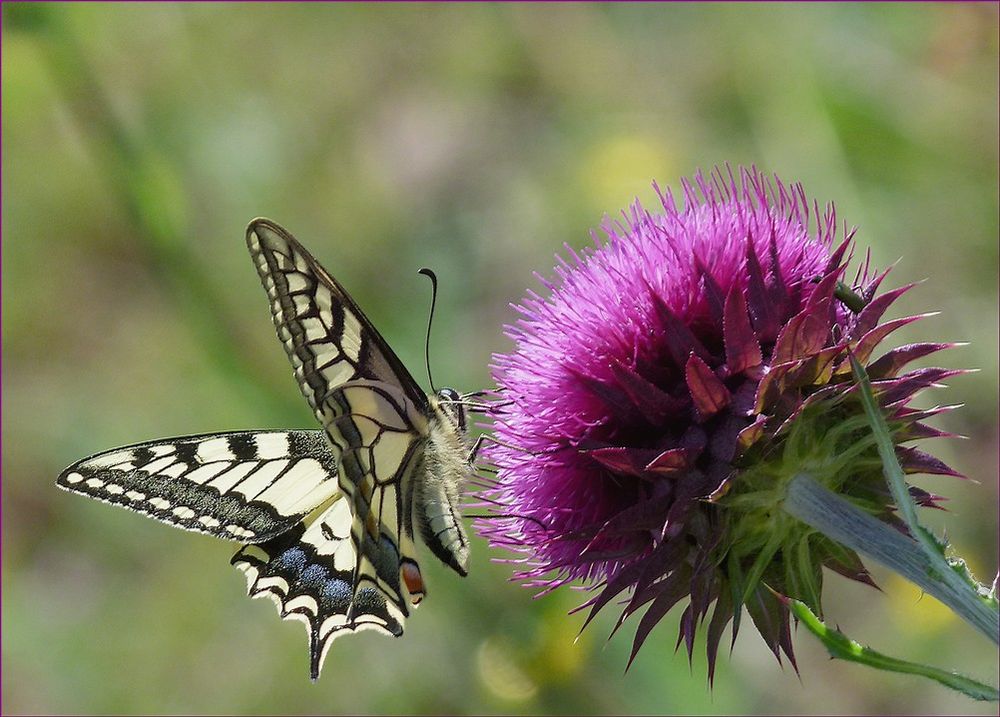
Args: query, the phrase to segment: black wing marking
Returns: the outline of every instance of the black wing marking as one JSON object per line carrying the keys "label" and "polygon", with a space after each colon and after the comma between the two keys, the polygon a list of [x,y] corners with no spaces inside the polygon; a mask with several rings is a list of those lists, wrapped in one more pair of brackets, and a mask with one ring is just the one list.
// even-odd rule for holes
{"label": "black wing marking", "polygon": [[245,546],[231,561],[246,574],[250,597],[267,597],[274,600],[282,619],[298,619],[305,624],[310,643],[310,670],[313,680],[318,678],[330,644],[338,636],[370,628],[392,636],[401,636],[406,611],[388,598],[377,582],[358,581],[356,571],[359,561],[352,533],[353,515],[347,500],[339,495],[330,506],[319,509],[292,530],[260,545]]}
{"label": "black wing marking", "polygon": [[351,380],[368,380],[389,383],[401,389],[408,406],[425,415],[430,411],[427,397],[398,358],[347,292],[289,232],[266,219],[254,219],[247,228],[247,243],[262,283],[269,297],[273,320],[279,337],[291,361],[297,381],[318,418],[323,421],[321,404],[333,389]]}
{"label": "black wing marking", "polygon": [[95,454],[66,468],[56,481],[61,488],[139,512],[181,528],[248,543],[264,542],[290,529],[308,513],[338,492],[335,455],[323,431],[238,431],[150,441]]}

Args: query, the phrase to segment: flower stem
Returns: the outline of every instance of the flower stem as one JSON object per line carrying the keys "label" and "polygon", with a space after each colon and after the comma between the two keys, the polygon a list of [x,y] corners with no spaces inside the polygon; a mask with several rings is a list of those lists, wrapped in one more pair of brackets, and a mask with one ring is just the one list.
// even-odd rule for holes
{"label": "flower stem", "polygon": [[865,512],[804,474],[798,474],[789,484],[783,507],[786,512],[832,539],[885,565],[938,599],[978,630],[1000,645],[1000,614],[984,602],[971,586],[960,577],[942,557],[940,562],[932,559],[917,541]]}
{"label": "flower stem", "polygon": [[996,688],[956,673],[891,657],[855,642],[839,631],[829,627],[819,620],[803,602],[786,598],[780,598],[787,604],[801,623],[823,643],[832,658],[852,661],[878,669],[899,673],[916,675],[931,679],[980,701],[1000,701],[1000,694]]}

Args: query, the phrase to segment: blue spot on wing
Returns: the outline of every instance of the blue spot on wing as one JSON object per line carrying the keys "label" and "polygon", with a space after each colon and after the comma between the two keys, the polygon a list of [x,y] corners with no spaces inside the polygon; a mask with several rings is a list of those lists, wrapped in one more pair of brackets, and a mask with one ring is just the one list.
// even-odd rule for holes
{"label": "blue spot on wing", "polygon": [[307,556],[301,548],[295,547],[284,551],[274,559],[275,568],[283,572],[286,571],[291,574],[298,575],[302,572],[306,564]]}
{"label": "blue spot on wing", "polygon": [[345,580],[338,578],[330,578],[324,585],[321,591],[321,607],[335,614],[346,613],[350,605],[352,596],[352,591],[350,583]]}
{"label": "blue spot on wing", "polygon": [[300,592],[318,593],[326,581],[328,570],[322,566],[317,564],[312,564],[304,569],[298,579],[299,587],[296,592]]}

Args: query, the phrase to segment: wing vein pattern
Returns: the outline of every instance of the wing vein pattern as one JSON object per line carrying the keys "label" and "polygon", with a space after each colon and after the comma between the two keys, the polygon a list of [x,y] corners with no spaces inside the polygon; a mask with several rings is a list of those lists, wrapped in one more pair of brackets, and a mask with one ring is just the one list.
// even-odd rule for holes
{"label": "wing vein pattern", "polygon": [[269,300],[275,328],[289,358],[300,389],[322,425],[338,465],[339,498],[308,517],[295,529],[268,543],[246,547],[235,556],[234,563],[246,572],[251,595],[265,595],[276,601],[283,616],[303,620],[310,635],[313,675],[317,675],[331,640],[348,632],[372,629],[396,636],[401,635],[408,605],[422,597],[422,581],[401,582],[401,572],[407,564],[417,571],[412,538],[412,477],[422,455],[427,429],[428,399],[347,292],[289,233],[267,220],[255,220],[248,230],[246,242]]}

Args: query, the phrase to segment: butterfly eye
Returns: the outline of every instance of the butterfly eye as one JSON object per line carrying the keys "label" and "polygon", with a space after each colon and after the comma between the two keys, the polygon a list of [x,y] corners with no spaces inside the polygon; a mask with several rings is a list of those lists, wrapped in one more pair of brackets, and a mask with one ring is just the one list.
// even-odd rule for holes
{"label": "butterfly eye", "polygon": [[460,430],[464,432],[466,429],[466,419],[465,406],[462,402],[462,397],[456,390],[449,388],[443,388],[437,391],[438,398],[442,401],[442,406],[450,415],[454,417]]}

